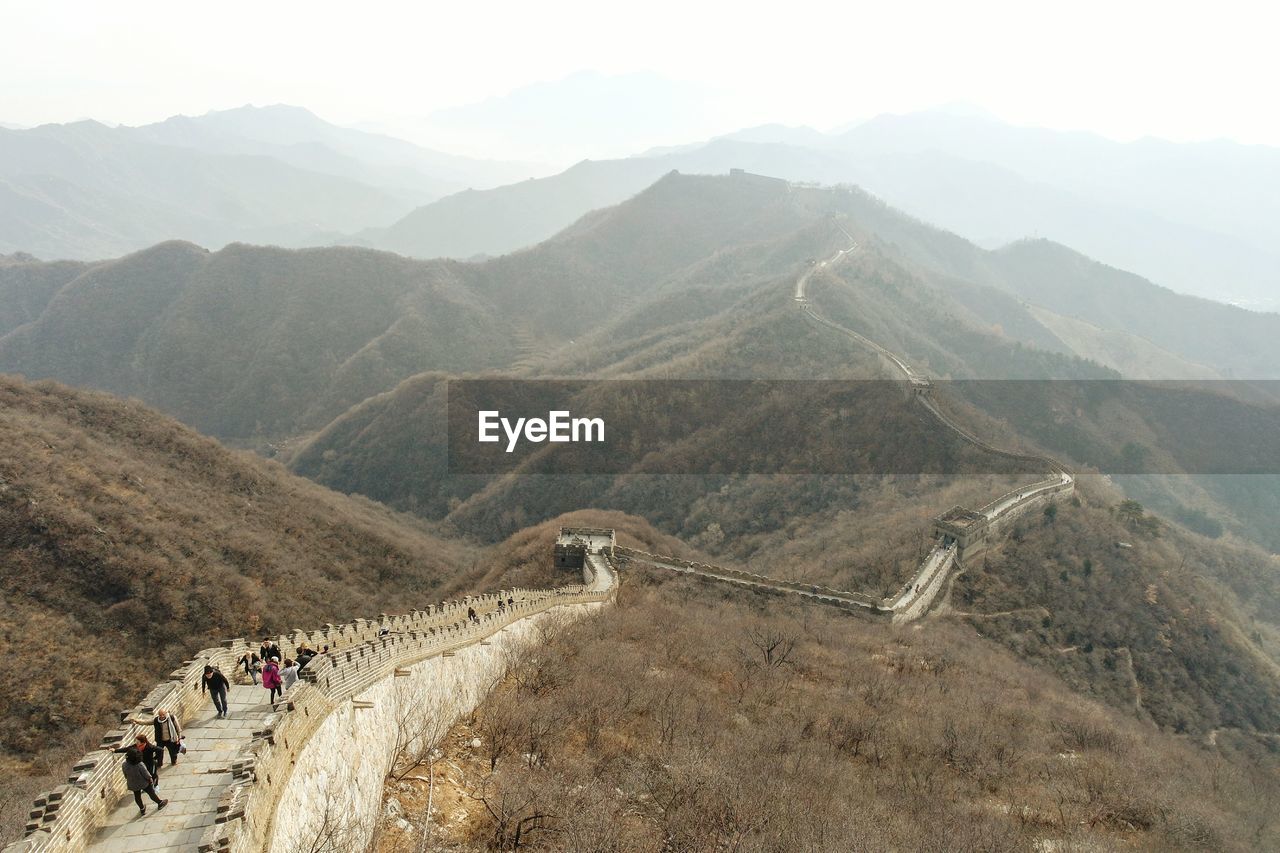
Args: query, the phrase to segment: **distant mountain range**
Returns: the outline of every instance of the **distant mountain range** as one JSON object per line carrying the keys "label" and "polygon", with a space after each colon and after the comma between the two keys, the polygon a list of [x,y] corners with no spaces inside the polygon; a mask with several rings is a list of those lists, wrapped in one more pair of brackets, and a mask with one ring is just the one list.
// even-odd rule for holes
{"label": "distant mountain range", "polygon": [[195,149],[217,154],[244,154],[269,156],[300,169],[347,178],[407,199],[417,195],[439,196],[443,192],[469,187],[490,187],[549,172],[548,167],[535,164],[476,159],[434,151],[397,138],[333,125],[304,109],[285,105],[260,108],[250,106],[193,117],[179,116],[130,130],[139,138],[155,143]]}
{"label": "distant mountain range", "polygon": [[[1121,144],[1092,135],[1010,126],[987,116],[942,110],[871,119],[835,133],[777,125],[763,125],[704,142],[661,148],[624,159],[584,161],[554,176],[537,164],[477,160],[433,151],[392,137],[328,124],[302,108],[279,105],[176,117],[140,128],[110,127],[89,121],[19,130],[0,129],[0,254],[24,251],[46,259],[94,259],[116,256],[170,239],[185,239],[214,249],[235,241],[281,245],[357,244],[422,258],[496,256],[546,240],[591,210],[622,202],[670,171],[717,174],[736,168],[793,181],[858,185],[909,213],[991,249],[1026,238],[1044,237],[1183,293],[1263,311],[1280,307],[1280,149],[1230,143],[1176,144],[1153,139]],[[618,85],[658,94],[664,87],[645,79],[623,81],[586,75],[549,88],[533,87],[461,112],[497,133],[535,132],[542,115],[534,107],[569,90],[585,100],[606,100]],[[593,138],[594,114],[581,120],[583,139]]]}
{"label": "distant mountain range", "polygon": [[667,171],[722,173],[734,167],[795,181],[857,184],[907,212],[991,248],[1026,237],[1046,237],[1118,268],[1129,270],[1178,291],[1265,311],[1280,305],[1280,149],[1224,143],[1185,145],[1151,140],[1122,144],[1091,135],[1015,127],[984,117],[942,112],[880,117],[831,136],[806,128],[771,126],[750,129],[703,144],[654,150],[644,157],[581,163],[554,177],[446,198],[418,209],[390,227],[359,233],[353,241],[421,257],[499,254],[545,239],[590,209],[624,200]]}
{"label": "distant mountain range", "polygon": [[[993,252],[905,215],[861,190],[809,188],[747,174],[716,177],[669,174],[621,205],[593,212],[537,246],[483,261],[417,260],[358,247],[293,250],[237,244],[212,253],[188,243],[169,242],[115,261],[45,263],[11,256],[0,268],[0,370],[94,387],[141,399],[219,438],[258,447],[320,433],[296,459],[298,470],[325,483],[458,524],[487,537],[513,532],[513,508],[533,502],[552,514],[587,498],[563,489],[555,500],[493,490],[473,495],[477,484],[447,475],[422,407],[436,405],[441,379],[478,374],[615,378],[854,378],[880,375],[874,356],[846,341],[815,333],[793,308],[790,287],[799,268],[846,245],[836,220],[864,246],[860,260],[818,291],[830,316],[902,353],[932,376],[958,378],[1280,378],[1280,317],[1183,296],[1044,240],[1023,241]],[[1123,449],[1102,425],[1079,422],[1071,439],[1088,459],[1110,459]],[[624,492],[610,506],[655,517],[650,498]],[[1269,502],[1252,499],[1240,505],[1239,529],[1254,529]],[[660,506],[677,515],[690,506],[668,499]]]}
{"label": "distant mountain range", "polygon": [[[1183,296],[1046,240],[1022,241],[992,252],[892,209],[859,190],[788,189],[780,180],[669,175],[623,204],[592,213],[532,248],[480,262],[415,260],[369,249],[336,247],[295,251],[237,244],[212,253],[189,243],[168,242],[114,261],[45,263],[14,255],[0,263],[0,370],[88,385],[142,398],[203,430],[228,438],[277,437],[320,428],[347,408],[417,373],[535,369],[587,376],[637,363],[675,363],[682,327],[726,311],[747,284],[793,274],[800,262],[831,250],[829,229],[813,237],[824,215],[844,215],[865,232],[887,261],[937,292],[915,306],[877,309],[862,320],[940,377],[1052,376],[1062,370],[1032,363],[1032,352],[1083,358],[1131,378],[1280,378],[1280,317]],[[649,181],[626,170],[654,164],[629,160],[578,166],[584,192],[605,183],[589,176],[597,167],[619,180]],[[661,349],[639,361],[618,351],[637,329],[665,328]],[[509,189],[453,196],[452,204],[520,199]],[[998,355],[989,347],[1015,344],[1030,348],[1018,359]],[[962,320],[960,326],[930,321],[942,305]],[[958,344],[962,328],[988,341]],[[566,175],[516,186],[566,181]],[[703,151],[741,145],[725,141]]]}
{"label": "distant mountain range", "polygon": [[182,238],[217,247],[236,240],[297,246],[324,242],[337,234],[393,221],[419,204],[466,187],[494,186],[542,172],[537,166],[476,160],[441,154],[402,141],[331,125],[300,108],[280,106],[263,108],[246,107],[193,118],[179,117],[143,127],[112,127],[89,121],[19,130],[0,129],[0,254],[22,250],[47,259],[93,259],[120,255],[169,239]]}

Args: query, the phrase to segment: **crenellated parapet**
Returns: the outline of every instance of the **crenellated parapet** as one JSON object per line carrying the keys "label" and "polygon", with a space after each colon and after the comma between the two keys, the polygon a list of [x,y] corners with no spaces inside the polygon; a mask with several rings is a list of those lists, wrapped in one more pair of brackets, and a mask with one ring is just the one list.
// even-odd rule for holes
{"label": "crenellated parapet", "polygon": [[[294,657],[302,645],[330,651],[314,658],[300,674],[300,680],[278,700],[239,752],[225,762],[232,781],[221,793],[213,824],[206,829],[198,850],[260,850],[273,818],[278,793],[289,777],[295,758],[324,718],[374,683],[395,675],[397,670],[433,657],[446,656],[484,640],[514,623],[562,606],[604,602],[614,594],[614,574],[594,556],[585,583],[546,589],[517,588],[436,604],[404,614],[365,618],[309,631],[299,629],[274,638],[285,657]],[[150,733],[150,724],[131,721],[151,717],[158,708],[166,709],[185,725],[210,702],[199,686],[205,664],[216,666],[230,677],[237,677],[237,663],[244,654],[257,650],[257,641],[237,638],[199,652],[150,690],[138,704],[120,713],[121,725],[105,734],[98,749],[75,762],[65,783],[35,799],[23,839],[4,847],[5,853],[68,853],[85,850],[108,815],[128,793],[118,757],[111,750],[131,743],[137,733]]]}

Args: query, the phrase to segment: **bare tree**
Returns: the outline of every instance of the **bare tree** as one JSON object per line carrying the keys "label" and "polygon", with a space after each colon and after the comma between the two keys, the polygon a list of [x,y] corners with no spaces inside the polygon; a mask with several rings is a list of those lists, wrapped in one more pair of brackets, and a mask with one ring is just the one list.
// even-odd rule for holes
{"label": "bare tree", "polygon": [[566,662],[557,645],[550,641],[532,645],[527,645],[513,649],[508,656],[506,669],[519,694],[526,695],[541,695],[557,688],[564,680],[566,673]]}
{"label": "bare tree", "polygon": [[371,815],[360,816],[355,814],[349,802],[335,794],[331,786],[324,793],[320,808],[320,824],[286,846],[287,853],[347,853],[365,848],[373,829],[373,820]]}
{"label": "bare tree", "polygon": [[504,691],[495,691],[489,698],[482,713],[476,719],[475,727],[482,740],[489,766],[490,773],[495,770],[499,761],[512,749],[521,737],[523,720],[512,695]]}
{"label": "bare tree", "polygon": [[[427,782],[428,790],[426,808],[421,820],[419,840],[419,849],[424,849],[433,835],[432,813],[434,809],[435,765],[443,756],[443,745],[451,729],[450,721],[438,704],[421,702],[409,682],[400,682],[396,684],[395,721],[395,749],[390,776],[398,782],[407,778]],[[425,776],[409,775],[425,768]]]}
{"label": "bare tree", "polygon": [[468,795],[482,804],[491,819],[493,827],[492,845],[499,850],[516,850],[528,842],[535,832],[555,831],[556,816],[545,807],[556,799],[547,795],[548,791],[533,781],[527,771],[507,775],[498,785],[492,773],[486,775]]}
{"label": "bare tree", "polygon": [[398,781],[405,779],[408,775],[425,766],[430,777],[431,767],[438,758],[443,744],[451,728],[450,721],[440,708],[418,701],[411,686],[401,683],[396,686],[396,733],[395,753],[390,777]]}
{"label": "bare tree", "polygon": [[797,634],[772,626],[767,626],[762,628],[749,628],[746,632],[747,641],[759,656],[766,667],[775,668],[790,664],[798,639]]}

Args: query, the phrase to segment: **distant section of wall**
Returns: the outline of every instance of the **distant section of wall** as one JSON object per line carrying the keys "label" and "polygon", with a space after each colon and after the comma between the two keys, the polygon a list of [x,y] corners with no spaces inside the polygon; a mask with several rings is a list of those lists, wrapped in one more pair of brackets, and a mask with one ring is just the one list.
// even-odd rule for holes
{"label": "distant section of wall", "polygon": [[667,556],[656,555],[636,549],[617,547],[614,552],[624,561],[635,561],[694,575],[705,577],[774,592],[796,594],[818,602],[852,611],[883,615],[889,612],[874,597],[861,593],[843,591],[824,586],[788,581],[734,569]]}
{"label": "distant section of wall", "polygon": [[958,530],[949,522],[938,519],[938,540],[916,572],[894,595],[878,600],[866,594],[783,580],[723,567],[621,547],[614,549],[618,557],[694,575],[780,593],[789,593],[855,612],[891,616],[894,623],[919,619],[930,609],[952,569],[963,559],[980,555],[991,538],[1005,531],[1012,522],[1030,509],[1047,503],[1057,495],[1074,491],[1075,479],[1062,470],[1056,470],[1048,479],[1006,493],[976,512],[957,508],[948,512],[969,518],[973,538],[962,546],[953,534]]}

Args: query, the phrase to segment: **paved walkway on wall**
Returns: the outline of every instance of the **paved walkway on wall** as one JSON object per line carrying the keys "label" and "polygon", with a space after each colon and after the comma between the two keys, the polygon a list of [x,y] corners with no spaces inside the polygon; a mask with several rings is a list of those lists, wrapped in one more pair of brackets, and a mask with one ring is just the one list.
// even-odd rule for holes
{"label": "paved walkway on wall", "polygon": [[[170,802],[162,811],[143,794],[148,813],[141,817],[131,794],[121,798],[85,849],[91,853],[147,853],[151,851],[197,851],[207,828],[215,822],[221,796],[234,780],[229,766],[253,740],[255,732],[261,732],[273,710],[267,700],[269,692],[257,685],[232,685],[228,695],[229,717],[217,719],[211,700],[183,729],[188,752],[180,756],[178,764],[162,767],[156,794]],[[594,554],[588,557],[594,571],[589,589],[604,592],[616,584],[616,575],[605,560]],[[110,756],[122,764],[125,756]],[[480,610],[483,614],[493,609],[491,605]]]}
{"label": "paved walkway on wall", "polygon": [[206,711],[186,725],[184,732],[188,752],[180,757],[177,765],[166,765],[160,772],[159,796],[170,804],[161,811],[143,794],[148,813],[141,817],[131,795],[121,800],[87,848],[90,853],[141,853],[160,850],[195,851],[205,828],[214,822],[220,795],[232,781],[229,762],[261,727],[271,708],[267,701],[268,691],[259,686],[233,684],[228,695],[229,715],[226,719],[215,719],[211,700]]}
{"label": "paved walkway on wall", "polygon": [[724,570],[716,571],[715,567],[693,568],[657,556],[649,557],[629,555],[629,559],[640,563],[691,575],[788,595],[796,595],[827,604],[839,606],[854,607],[871,612],[880,611],[869,597],[835,590],[815,591],[786,586],[781,582],[774,582],[764,577],[753,579],[737,577]]}

